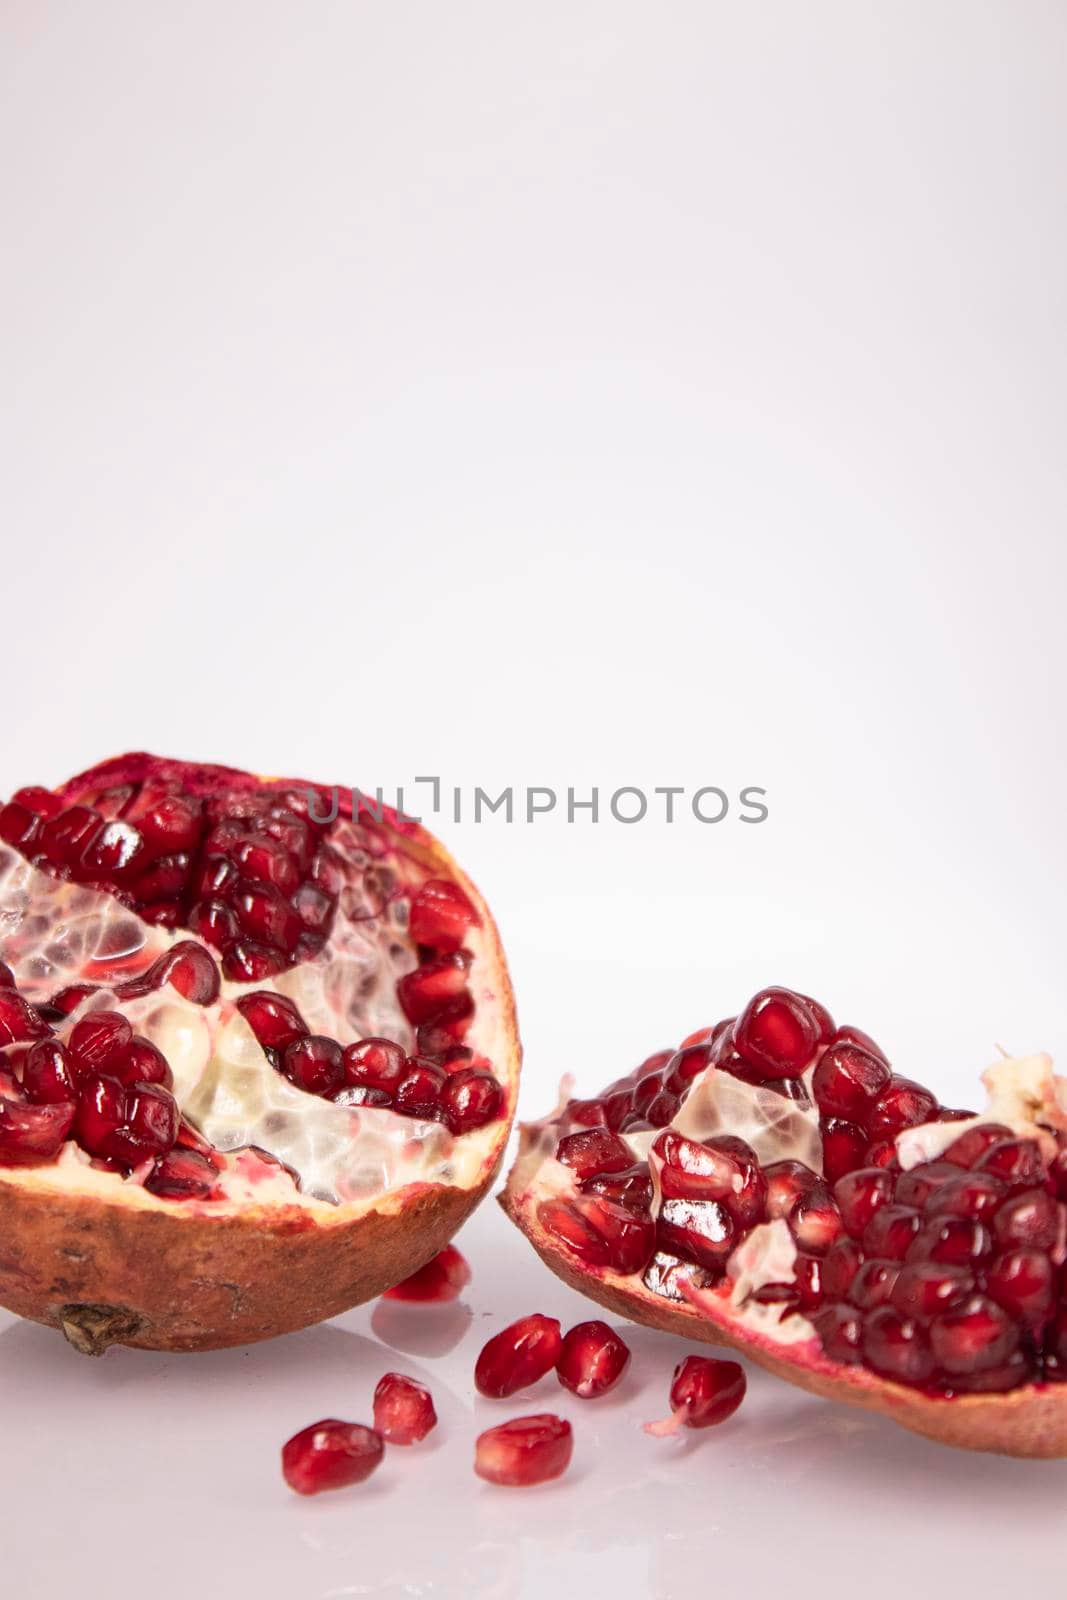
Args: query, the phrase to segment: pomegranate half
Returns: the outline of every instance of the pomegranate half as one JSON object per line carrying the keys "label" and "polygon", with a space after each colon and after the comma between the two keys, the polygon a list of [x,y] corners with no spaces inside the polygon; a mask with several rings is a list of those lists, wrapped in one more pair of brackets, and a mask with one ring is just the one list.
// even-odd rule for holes
{"label": "pomegranate half", "polygon": [[982,1114],[944,1109],[926,1087],[895,1074],[877,1044],[858,1028],[837,1027],[823,1006],[791,990],[767,989],[739,1014],[651,1057],[592,1099],[575,1099],[565,1083],[560,1106],[547,1120],[525,1127],[501,1203],[547,1264],[566,1282],[612,1310],[654,1327],[741,1350],[759,1364],[813,1393],[884,1413],[907,1428],[951,1445],[1021,1456],[1067,1456],[1067,1084],[1044,1055],[999,1062],[983,1075],[989,1103]]}
{"label": "pomegranate half", "polygon": [[23,1316],[60,1327],[79,1349],[98,1354],[110,1343],[194,1351],[261,1340],[333,1316],[407,1278],[441,1249],[486,1191],[500,1163],[513,1114],[520,1057],[512,992],[497,930],[479,893],[428,831],[384,807],[352,809],[352,793],[135,753],[106,762],[55,790],[21,789],[0,812],[0,1304]]}

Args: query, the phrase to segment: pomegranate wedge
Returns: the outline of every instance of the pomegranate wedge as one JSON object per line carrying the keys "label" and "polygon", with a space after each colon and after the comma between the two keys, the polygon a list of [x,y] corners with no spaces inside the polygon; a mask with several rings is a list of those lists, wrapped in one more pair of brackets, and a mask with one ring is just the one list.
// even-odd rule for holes
{"label": "pomegranate wedge", "polygon": [[526,1128],[501,1204],[563,1281],[619,1314],[688,1337],[735,1347],[789,1381],[821,1395],[882,1412],[909,1429],[959,1447],[1037,1457],[1067,1456],[1067,1080],[1055,1077],[1047,1055],[999,1062],[983,1075],[988,1107],[980,1114],[942,1108],[929,1088],[895,1073],[883,1051],[860,1029],[836,1026],[824,1007],[793,990],[762,990],[738,1016],[689,1036],[675,1052],[660,1052],[593,1098],[566,1098],[552,1117]]}
{"label": "pomegranate wedge", "polygon": [[328,1318],[411,1277],[441,1250],[490,1184],[506,1143],[517,1085],[518,1045],[508,972],[488,907],[440,845],[419,825],[342,791],[135,753],[103,764],[55,790],[23,788],[0,811],[0,1224],[0,1305],[63,1330],[79,1349],[98,1354],[111,1342],[184,1351],[247,1343]]}

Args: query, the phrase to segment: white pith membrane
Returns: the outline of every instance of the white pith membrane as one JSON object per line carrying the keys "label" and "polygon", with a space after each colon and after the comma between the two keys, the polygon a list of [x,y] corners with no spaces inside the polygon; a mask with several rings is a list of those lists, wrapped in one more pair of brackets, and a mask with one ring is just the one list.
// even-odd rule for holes
{"label": "white pith membrane", "polygon": [[[139,974],[172,946],[193,937],[186,929],[170,931],[145,922],[108,893],[59,880],[37,869],[16,852],[0,845],[0,948],[25,1000],[41,1006],[60,990],[79,981],[101,985],[54,1030],[64,1042],[78,1019],[98,1009],[118,1010],[165,1055],[174,1077],[173,1093],[184,1115],[222,1155],[221,1201],[163,1200],[141,1187],[152,1162],[126,1177],[92,1167],[88,1153],[69,1140],[53,1164],[0,1169],[0,1179],[34,1189],[122,1194],[124,1203],[214,1213],[251,1202],[263,1207],[302,1206],[323,1222],[346,1220],[412,1183],[473,1186],[500,1136],[499,1121],[455,1138],[443,1124],[376,1107],[347,1108],[296,1088],[274,1068],[233,1001],[249,991],[274,991],[292,998],[312,1033],[326,1034],[342,1046],[368,1036],[388,1037],[412,1052],[415,1038],[396,997],[396,980],[417,965],[406,927],[407,900],[392,901],[382,916],[368,917],[361,872],[368,858],[354,824],[340,820],[329,837],[344,859],[350,880],[341,892],[330,938],[319,956],[271,978],[241,984],[222,978],[219,999],[206,1007],[189,1002],[169,984],[139,999],[118,998],[111,988]],[[493,1064],[508,1059],[502,1007],[490,981],[484,933],[475,926],[465,941],[473,956],[468,982],[476,1007],[466,1044]],[[397,850],[388,862],[400,882],[414,891],[430,873]]]}
{"label": "white pith membrane", "polygon": [[[822,1144],[811,1084],[821,1051],[802,1077],[811,1102],[807,1107],[766,1088],[750,1085],[713,1064],[697,1075],[668,1128],[696,1141],[727,1133],[748,1142],[763,1166],[794,1159],[822,1174]],[[1043,1053],[999,1060],[981,1075],[988,1106],[971,1119],[931,1122],[904,1130],[894,1142],[903,1171],[936,1159],[968,1129],[990,1123],[1006,1126],[1018,1137],[1037,1141],[1046,1159],[1054,1158],[1067,1132],[1067,1078],[1055,1074],[1051,1057]],[[692,1277],[681,1298],[696,1310],[729,1307],[729,1322],[784,1348],[812,1341],[822,1346],[810,1320],[785,1305],[752,1301],[749,1296],[766,1285],[794,1282],[797,1247],[787,1222],[781,1218],[754,1226],[728,1259],[725,1278],[703,1288],[701,1268],[682,1263]],[[521,1202],[570,1197],[581,1192],[574,1170],[555,1159],[573,1083],[563,1080],[558,1109],[546,1121],[522,1126],[522,1146],[508,1185]],[[653,1217],[659,1209],[658,1159],[649,1149],[665,1128],[616,1135],[633,1151],[635,1161],[648,1161],[653,1182]],[[631,1279],[649,1297],[656,1294],[637,1273]],[[1054,1256],[1062,1263],[1067,1250],[1063,1241]]]}

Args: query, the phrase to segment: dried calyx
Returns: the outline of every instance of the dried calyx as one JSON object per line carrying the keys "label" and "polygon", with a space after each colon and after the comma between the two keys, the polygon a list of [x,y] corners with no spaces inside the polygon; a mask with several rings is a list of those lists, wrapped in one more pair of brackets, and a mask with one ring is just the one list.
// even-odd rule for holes
{"label": "dried calyx", "polygon": [[689,1037],[676,1052],[659,1052],[593,1099],[567,1098],[555,1117],[528,1129],[503,1203],[555,1270],[602,1302],[644,1321],[750,1349],[755,1358],[809,1388],[889,1410],[907,1425],[963,1445],[1038,1454],[1067,1453],[1067,1321],[1067,1152],[1067,1089],[1045,1057],[999,1064],[985,1076],[991,1104],[982,1115],[942,1108],[930,1089],[894,1073],[882,1050],[862,1030],[836,1026],[822,1005],[787,989],[759,993],[740,1015]]}

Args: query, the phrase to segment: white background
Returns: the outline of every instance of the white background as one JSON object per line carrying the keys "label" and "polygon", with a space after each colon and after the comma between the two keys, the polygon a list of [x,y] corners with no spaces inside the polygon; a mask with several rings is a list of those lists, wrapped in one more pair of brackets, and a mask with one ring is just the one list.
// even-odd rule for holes
{"label": "white background", "polygon": [[[527,1051],[523,1111],[543,1112],[564,1069],[591,1089],[776,980],[814,991],[952,1101],[968,1103],[995,1046],[1064,1052],[1064,627],[1067,11],[1057,3],[564,3],[58,4],[9,0],[0,14],[3,256],[3,793],[134,746],[371,788],[438,773],[447,786],[590,788],[766,787],[766,824],[643,821],[435,822],[495,905],[513,966]],[[557,1488],[509,1498],[469,1477],[470,1361],[488,1330],[526,1309],[583,1313],[488,1206],[463,1238],[475,1266],[470,1309],[420,1332],[363,1311],[267,1348],[180,1360],[117,1351],[91,1367],[41,1329],[13,1324],[0,1337],[5,1578],[41,1596],[111,1593],[116,1580],[183,1600],[224,1575],[236,1596],[648,1594],[672,1600],[714,1580],[733,1593],[884,1594],[943,1570],[959,1594],[994,1596],[1044,1574],[1061,1554],[1064,1468],[959,1456],[759,1378],[735,1424],[678,1452],[636,1429],[662,1410],[673,1345],[635,1330],[636,1375],[619,1399],[584,1408],[547,1386],[512,1409],[562,1406],[580,1430],[575,1469]],[[321,1413],[361,1414],[392,1345],[415,1341],[443,1413],[438,1446],[348,1495],[299,1505],[279,1485],[275,1451],[289,1432]]]}

